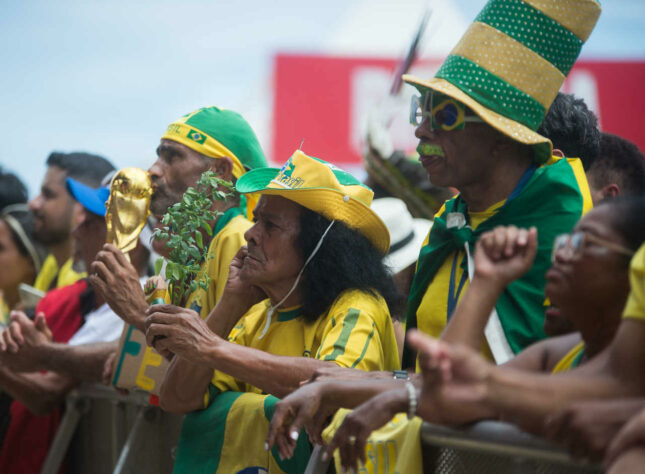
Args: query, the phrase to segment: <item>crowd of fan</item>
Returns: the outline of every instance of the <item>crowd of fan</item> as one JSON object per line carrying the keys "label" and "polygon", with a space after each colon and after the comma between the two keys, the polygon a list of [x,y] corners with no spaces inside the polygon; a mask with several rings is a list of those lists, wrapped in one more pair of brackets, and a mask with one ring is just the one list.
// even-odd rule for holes
{"label": "crowd of fan", "polygon": [[[152,184],[151,212],[157,222],[207,170],[236,185],[234,192],[212,206],[218,214],[202,237],[209,253],[200,270],[211,279],[207,288],[197,288],[178,304],[148,304],[143,287],[153,272],[153,255],[169,256],[165,241],[151,239],[148,228],[128,256],[107,241],[106,202],[115,168],[106,158],[86,153],[51,153],[39,194],[30,200],[20,179],[5,169],[0,174],[0,435],[0,472],[39,472],[58,426],[65,395],[81,383],[112,382],[119,337],[126,323],[145,333],[147,343],[170,361],[159,396],[161,409],[185,415],[174,466],[176,472],[238,472],[253,466],[272,472],[302,472],[315,444],[326,445],[322,458],[334,456],[337,468],[375,467],[376,444],[387,438],[395,447],[390,460],[400,473],[420,469],[419,431],[422,420],[453,426],[484,419],[506,420],[566,447],[573,456],[604,462],[610,472],[638,472],[645,455],[645,156],[631,141],[599,129],[597,118],[579,98],[559,92],[533,130],[514,116],[505,123],[492,101],[483,106],[438,78],[426,82],[404,75],[422,93],[412,110],[420,158],[407,158],[399,151],[385,158],[371,147],[366,158],[369,187],[329,162],[297,149],[281,169],[269,167],[252,128],[238,113],[214,107],[201,108],[171,123],[157,146],[157,160],[148,170]],[[436,208],[419,213],[420,203],[436,203]]]}

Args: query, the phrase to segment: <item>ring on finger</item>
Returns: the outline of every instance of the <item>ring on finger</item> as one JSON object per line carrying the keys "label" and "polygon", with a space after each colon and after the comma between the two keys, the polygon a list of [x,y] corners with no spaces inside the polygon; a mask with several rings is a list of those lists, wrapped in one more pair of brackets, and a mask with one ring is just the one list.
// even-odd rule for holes
{"label": "ring on finger", "polygon": [[348,438],[348,442],[353,445],[354,444],[356,443],[356,436],[352,435],[351,434]]}

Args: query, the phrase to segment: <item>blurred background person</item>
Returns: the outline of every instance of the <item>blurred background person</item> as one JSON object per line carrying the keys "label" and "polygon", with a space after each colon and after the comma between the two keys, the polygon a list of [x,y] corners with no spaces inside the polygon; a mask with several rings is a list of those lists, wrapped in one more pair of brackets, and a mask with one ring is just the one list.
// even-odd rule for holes
{"label": "blurred background person", "polygon": [[20,301],[19,286],[22,283],[33,285],[36,276],[40,269],[46,254],[45,248],[35,239],[33,229],[33,216],[25,204],[11,204],[0,211],[0,269],[0,323],[3,327],[7,324],[10,309],[14,308]]}
{"label": "blurred background person", "polygon": [[47,247],[49,253],[33,285],[38,289],[44,291],[68,285],[85,275],[72,270],[73,239],[71,233],[79,218],[74,213],[74,200],[66,190],[66,178],[70,177],[93,188],[100,186],[102,179],[115,168],[110,162],[101,156],[78,152],[70,153],[53,152],[46,160],[47,170],[41,186],[40,194],[28,203],[34,215],[34,232],[39,241]]}

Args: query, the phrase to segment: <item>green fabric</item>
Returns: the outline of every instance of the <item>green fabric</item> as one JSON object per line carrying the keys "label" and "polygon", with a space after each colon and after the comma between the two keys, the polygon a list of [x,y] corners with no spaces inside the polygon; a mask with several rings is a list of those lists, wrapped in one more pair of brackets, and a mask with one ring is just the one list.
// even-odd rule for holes
{"label": "green fabric", "polygon": [[213,233],[213,238],[234,218],[239,215],[245,216],[245,211],[240,207],[233,207],[228,209],[217,219]]}
{"label": "green fabric", "polygon": [[571,366],[570,368],[572,369],[579,366],[580,363],[585,352],[585,348],[584,347],[574,359],[571,364]]}
{"label": "green fabric", "polygon": [[[214,401],[204,410],[197,411],[187,414],[182,425],[173,472],[177,474],[207,473],[216,473],[219,464],[226,427],[226,422],[229,410],[235,402],[244,393],[238,392],[224,392],[210,399]],[[211,385],[210,388],[212,393],[215,387]]]}
{"label": "green fabric", "polygon": [[540,11],[520,0],[493,0],[488,2],[474,21],[488,24],[516,40],[532,50],[554,65],[566,76],[572,67],[581,51],[583,42],[569,30]]}
{"label": "green fabric", "polygon": [[[474,244],[481,234],[500,225],[513,225],[524,228],[536,226],[538,230],[538,249],[534,264],[528,273],[508,286],[499,298],[496,307],[506,338],[512,350],[517,353],[529,345],[545,337],[542,329],[545,274],[550,265],[551,250],[554,238],[561,233],[570,232],[582,214],[583,200],[575,175],[567,161],[563,159],[553,164],[539,167],[519,194],[509,198],[504,206],[492,217],[480,224],[474,232],[467,226],[460,229],[446,227],[446,220],[449,213],[458,212],[468,216],[466,204],[460,196],[446,202],[444,212],[434,220],[427,243],[421,250],[408,302],[406,317],[406,331],[417,327],[417,311],[429,285],[445,260],[455,251],[462,249],[467,241],[471,251],[474,252]],[[416,355],[405,343],[402,368],[414,368],[416,364]]]}
{"label": "green fabric", "polygon": [[[303,428],[299,436],[294,453],[292,458],[288,459],[281,459],[276,445],[271,450],[272,456],[280,468],[287,473],[299,474],[304,472],[311,454],[311,449],[306,432]],[[276,396],[269,395],[265,397],[264,408],[264,413],[267,420],[271,421],[274,411],[275,405],[279,400]]]}
{"label": "green fabric", "polygon": [[376,329],[375,326],[374,322],[372,322],[372,330],[368,336],[365,343],[364,347],[358,359],[352,364],[351,368],[355,368],[362,360],[363,359],[368,348],[371,340],[373,337]]}
{"label": "green fabric", "polygon": [[344,354],[346,345],[350,335],[355,326],[361,311],[353,308],[350,308],[346,316],[343,320],[343,327],[339,336],[334,345],[334,349],[331,354],[327,355],[323,360],[328,361],[334,361],[339,356]]}
{"label": "green fabric", "polygon": [[[540,103],[528,94],[516,88],[484,68],[464,57],[457,55],[449,55],[438,71],[436,77],[445,79],[484,106],[504,116],[535,130],[539,127],[545,117],[546,111]],[[505,100],[499,100],[503,96]]]}
{"label": "green fabric", "polygon": [[[173,472],[177,474],[213,473],[226,468],[220,465],[227,463],[222,457],[223,444],[225,437],[227,422],[233,422],[229,418],[230,411],[233,406],[246,393],[240,392],[221,392],[210,384],[211,403],[206,409],[193,412],[186,415],[179,440]],[[304,472],[311,453],[311,449],[304,429],[299,438],[292,458],[281,460],[276,447],[271,452],[274,461],[283,472],[290,474],[295,474]],[[280,400],[274,396],[266,395],[263,402],[263,414],[267,421],[267,427],[273,415],[275,404]],[[239,418],[234,421],[239,423]]]}
{"label": "green fabric", "polygon": [[294,319],[300,315],[301,309],[299,306],[298,308],[288,311],[278,311],[278,315],[277,320],[279,322],[285,322]]}
{"label": "green fabric", "polygon": [[254,132],[244,118],[236,112],[212,106],[203,108],[188,118],[185,123],[207,134],[231,150],[246,168],[252,169],[269,166]]}

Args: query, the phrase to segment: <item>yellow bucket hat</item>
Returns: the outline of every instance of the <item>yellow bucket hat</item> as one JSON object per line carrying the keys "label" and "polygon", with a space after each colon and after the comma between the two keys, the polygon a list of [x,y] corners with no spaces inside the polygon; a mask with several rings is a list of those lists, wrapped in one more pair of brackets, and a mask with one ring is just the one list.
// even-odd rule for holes
{"label": "yellow bucket hat", "polygon": [[309,156],[297,149],[282,168],[260,168],[249,171],[239,178],[235,189],[242,194],[255,193],[281,196],[299,204],[308,209],[322,215],[328,219],[340,221],[363,234],[384,255],[388,252],[390,241],[389,233],[385,225],[370,207],[374,194],[371,189],[360,182],[351,174],[321,159]]}
{"label": "yellow bucket hat", "polygon": [[536,133],[557,93],[578,56],[583,45],[593,30],[601,11],[600,4],[594,0],[490,0],[479,14],[432,79],[425,80],[404,74],[403,79],[423,93],[432,90],[453,98],[469,107],[488,124],[518,142],[533,146],[537,162],[541,163],[551,158],[552,146],[550,140]]}

